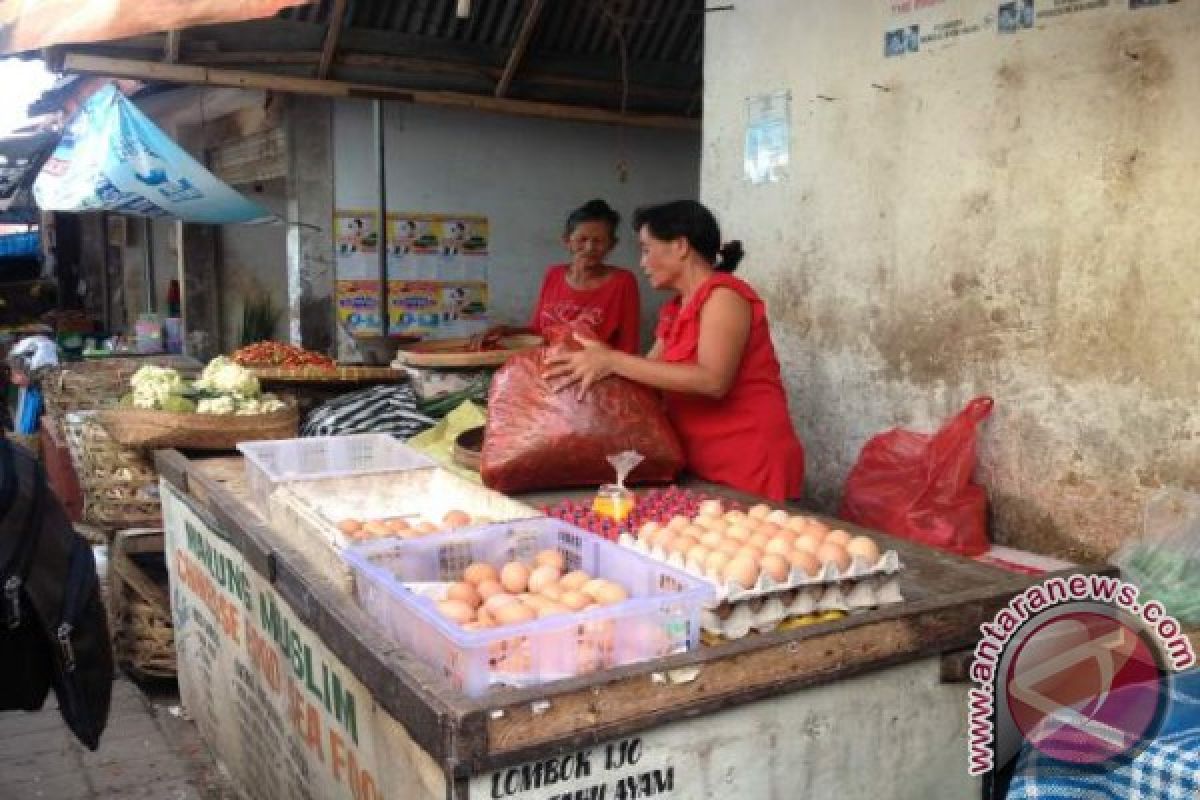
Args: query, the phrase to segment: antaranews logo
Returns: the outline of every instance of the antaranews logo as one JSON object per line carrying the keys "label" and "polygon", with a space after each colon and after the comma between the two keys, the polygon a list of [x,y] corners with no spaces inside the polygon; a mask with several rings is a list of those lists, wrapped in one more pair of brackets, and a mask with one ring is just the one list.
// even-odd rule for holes
{"label": "antaranews logo", "polygon": [[1179,623],[1157,602],[1140,603],[1137,586],[1102,574],[1056,577],[1019,593],[988,623],[981,625],[982,636],[974,651],[968,713],[969,773],[980,776],[1015,759],[1027,743],[1054,759],[1079,764],[1098,764],[1132,751],[1153,739],[1164,712],[1166,679],[1170,672],[1186,669],[1195,663],[1195,654]]}

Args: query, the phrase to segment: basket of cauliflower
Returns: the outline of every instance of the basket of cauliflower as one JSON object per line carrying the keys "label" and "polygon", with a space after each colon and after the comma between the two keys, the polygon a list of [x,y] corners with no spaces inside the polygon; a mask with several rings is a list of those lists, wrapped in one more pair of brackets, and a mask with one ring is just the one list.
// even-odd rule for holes
{"label": "basket of cauliflower", "polygon": [[143,365],[130,379],[130,393],[122,397],[119,407],[99,412],[99,421],[114,439],[124,446],[140,448],[174,448],[209,450],[228,450],[245,441],[294,438],[297,434],[298,412],[294,403],[285,402],[271,393],[263,393],[256,375],[227,357],[219,356],[206,366],[197,380],[188,382],[174,369]]}

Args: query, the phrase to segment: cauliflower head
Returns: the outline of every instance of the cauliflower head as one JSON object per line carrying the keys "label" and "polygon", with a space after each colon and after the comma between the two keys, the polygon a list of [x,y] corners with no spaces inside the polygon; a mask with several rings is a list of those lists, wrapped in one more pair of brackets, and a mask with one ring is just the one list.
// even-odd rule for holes
{"label": "cauliflower head", "polygon": [[146,365],[138,369],[131,378],[132,406],[142,409],[161,409],[170,395],[181,395],[186,387],[181,375],[174,369]]}
{"label": "cauliflower head", "polygon": [[197,389],[235,395],[241,398],[257,398],[261,393],[261,387],[255,375],[226,356],[218,356],[205,367],[200,378],[194,383]]}
{"label": "cauliflower head", "polygon": [[236,410],[236,401],[232,396],[227,395],[223,396],[208,398],[202,398],[198,401],[196,412],[202,414],[233,414]]}

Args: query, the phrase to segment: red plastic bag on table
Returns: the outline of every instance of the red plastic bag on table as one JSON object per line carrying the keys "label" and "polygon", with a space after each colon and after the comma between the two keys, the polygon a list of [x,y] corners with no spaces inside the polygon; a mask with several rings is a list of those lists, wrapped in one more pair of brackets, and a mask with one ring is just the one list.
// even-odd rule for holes
{"label": "red plastic bag on table", "polygon": [[839,516],[846,520],[914,541],[967,556],[979,555],[989,548],[986,527],[987,496],[983,488],[971,481],[976,462],[976,428],[992,412],[993,399],[985,396],[976,398],[933,435],[898,429],[889,430],[868,440],[847,479]]}
{"label": "red plastic bag on table", "polygon": [[486,487],[506,492],[578,486],[594,486],[611,482],[615,473],[606,456],[629,450],[638,451],[645,459],[629,474],[627,482],[669,482],[681,471],[685,458],[681,443],[666,417],[657,392],[614,375],[595,383],[582,399],[574,386],[555,392],[544,378],[546,356],[558,351],[582,349],[572,335],[577,328],[562,327],[547,332],[547,344],[513,355],[492,379],[488,403],[488,415],[481,458],[481,476]]}

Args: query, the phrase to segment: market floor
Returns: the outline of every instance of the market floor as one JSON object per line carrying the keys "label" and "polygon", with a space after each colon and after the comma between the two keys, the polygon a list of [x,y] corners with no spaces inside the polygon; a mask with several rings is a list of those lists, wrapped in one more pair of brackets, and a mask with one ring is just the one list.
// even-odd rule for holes
{"label": "market floor", "polygon": [[217,769],[198,735],[195,725],[182,717],[173,687],[152,687],[153,700],[123,676],[114,682],[110,718],[98,750],[90,753],[66,730],[52,694],[41,712],[0,712],[0,800],[207,800],[236,800],[237,796]]}

